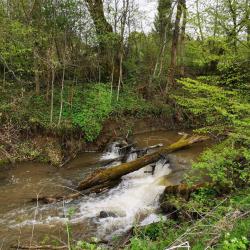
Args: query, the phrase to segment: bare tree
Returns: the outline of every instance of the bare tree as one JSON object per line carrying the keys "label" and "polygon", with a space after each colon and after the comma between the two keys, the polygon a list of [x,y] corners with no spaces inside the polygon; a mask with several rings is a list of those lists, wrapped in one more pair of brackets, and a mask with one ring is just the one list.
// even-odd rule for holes
{"label": "bare tree", "polygon": [[184,0],[178,0],[177,7],[175,22],[174,27],[172,40],[171,55],[171,60],[170,65],[168,71],[166,88],[165,89],[165,90],[167,94],[169,90],[172,86],[173,88],[174,81],[174,77],[176,69],[177,59],[177,51],[179,38],[180,28],[180,23],[181,17],[183,12]]}
{"label": "bare tree", "polygon": [[183,77],[184,75],[184,60],[185,44],[185,35],[187,19],[187,13],[186,0],[183,0],[183,13],[182,22],[180,38],[180,69],[180,73]]}
{"label": "bare tree", "polygon": [[121,85],[123,81],[123,65],[124,47],[124,43],[125,27],[127,19],[129,7],[129,0],[123,0],[123,4],[121,20],[121,32],[120,41],[119,58],[119,76],[117,90],[117,100],[118,102],[120,91]]}

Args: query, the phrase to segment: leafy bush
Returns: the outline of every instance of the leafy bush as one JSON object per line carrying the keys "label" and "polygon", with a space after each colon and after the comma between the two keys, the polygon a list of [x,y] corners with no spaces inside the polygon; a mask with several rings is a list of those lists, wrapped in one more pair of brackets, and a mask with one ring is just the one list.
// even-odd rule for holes
{"label": "leafy bush", "polygon": [[86,140],[91,141],[95,139],[98,135],[102,128],[102,124],[104,120],[108,117],[112,110],[110,90],[109,90],[107,85],[101,84],[96,84],[86,89],[85,88],[84,93],[78,92],[74,100],[75,104],[72,109],[72,120],[74,125],[80,127],[84,131]]}
{"label": "leafy bush", "polygon": [[[226,90],[222,88],[212,84],[207,84],[200,81],[187,78],[179,80],[179,82],[183,87],[184,92],[180,95],[172,97],[177,101],[178,104],[187,110],[199,121],[201,126],[206,126],[202,130],[206,132],[211,132],[215,131],[216,133],[221,132],[223,133],[228,132],[233,133],[237,131],[238,136],[246,138],[249,134],[250,128],[250,122],[249,118],[250,112],[250,105],[247,101],[245,97],[243,97],[236,91],[232,91]],[[244,133],[247,132],[247,135]]]}
{"label": "leafy bush", "polygon": [[248,149],[250,144],[250,104],[247,102],[248,96],[242,96],[239,92],[226,90],[211,83],[209,84],[196,80],[186,78],[179,81],[184,90],[184,94],[180,95],[174,97],[178,104],[189,112],[199,123],[200,127],[197,131],[212,134],[218,138],[218,135],[228,136],[226,140],[213,148],[205,151],[200,158],[198,163],[193,164],[193,169],[200,170],[208,176],[216,186],[223,189],[227,188],[231,189],[248,185],[250,184],[250,154]]}
{"label": "leafy bush", "polygon": [[120,94],[118,101],[116,99],[116,94],[113,95],[113,101],[112,99],[113,107],[113,112],[119,115],[120,114],[128,113],[133,114],[145,114],[152,107],[151,103],[146,102],[135,90],[133,86],[125,86]]}
{"label": "leafy bush", "polygon": [[243,236],[240,238],[229,238],[230,236],[230,234],[227,234],[226,238],[223,242],[223,244],[222,249],[225,250],[247,250],[248,244],[249,243],[248,239],[244,236]]}
{"label": "leafy bush", "polygon": [[213,183],[215,183],[217,187],[223,190],[227,189],[228,190],[235,188],[240,188],[250,184],[250,153],[247,147],[237,145],[237,146],[232,145],[233,140],[231,139],[217,145],[211,149],[206,150],[201,156],[198,162],[193,164],[193,169],[201,170],[209,176]]}

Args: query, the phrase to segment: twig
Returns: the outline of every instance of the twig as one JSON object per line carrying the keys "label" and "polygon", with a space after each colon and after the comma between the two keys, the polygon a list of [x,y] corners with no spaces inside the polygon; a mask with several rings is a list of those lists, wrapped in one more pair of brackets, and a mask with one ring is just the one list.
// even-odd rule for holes
{"label": "twig", "polygon": [[[68,222],[66,222],[66,224],[67,238],[68,250],[71,250],[70,235],[70,231]],[[65,214],[65,209],[64,202],[65,202],[63,199],[63,210],[65,218],[67,218],[67,216]]]}
{"label": "twig", "polygon": [[34,234],[35,222],[38,211],[39,201],[39,192],[37,195],[36,207],[34,215],[34,221],[32,227],[32,232],[30,240],[30,247],[32,244],[32,242]]}
{"label": "twig", "polygon": [[182,248],[187,248],[188,250],[191,249],[190,245],[188,241],[187,241],[183,243],[182,243],[179,245],[175,246],[165,249],[166,250],[170,250]]}
{"label": "twig", "polygon": [[[170,243],[170,247],[174,244],[179,241],[185,236],[189,234],[189,232],[190,232],[198,226],[195,225],[189,228],[187,228],[187,230],[181,235],[171,244]],[[222,204],[228,199],[227,197],[222,201],[213,209],[203,217],[199,220],[200,222],[204,220]]]}
{"label": "twig", "polygon": [[41,246],[37,245],[38,246],[32,245],[28,246],[22,245],[24,246],[11,246],[11,248],[15,248],[19,247],[19,249],[48,249],[53,250],[64,249],[68,249],[68,247],[66,246],[61,246],[45,245],[42,246],[40,245]]}

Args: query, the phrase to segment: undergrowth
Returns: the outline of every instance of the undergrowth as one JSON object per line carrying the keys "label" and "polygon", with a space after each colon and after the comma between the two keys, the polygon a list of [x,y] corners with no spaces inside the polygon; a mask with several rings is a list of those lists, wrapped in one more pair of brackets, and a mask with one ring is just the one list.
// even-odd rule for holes
{"label": "undergrowth", "polygon": [[[125,114],[136,116],[167,114],[171,114],[171,108],[165,104],[155,104],[144,99],[130,87],[124,87],[117,102],[116,97],[116,91],[111,92],[109,84],[96,83],[74,86],[68,81],[63,92],[63,105],[61,121],[59,124],[60,102],[60,88],[54,88],[53,109],[51,113],[51,101],[50,96],[46,97],[46,92],[38,96],[22,88],[17,89],[15,85],[11,83],[6,83],[4,88],[0,88],[0,93],[2,97],[0,101],[0,115],[1,123],[8,121],[18,124],[21,128],[38,127],[54,131],[61,132],[75,130],[82,131],[86,141],[93,141],[99,134],[102,128],[104,121],[109,117],[120,117]],[[15,98],[12,98],[13,92],[15,90]]]}
{"label": "undergrowth", "polygon": [[250,249],[250,151],[250,125],[249,121],[250,113],[249,94],[242,95],[241,89],[230,90],[223,88],[211,77],[205,77],[195,80],[186,78],[178,81],[183,87],[182,91],[172,95],[176,103],[189,119],[196,121],[196,133],[205,133],[215,140],[216,145],[206,150],[192,166],[184,181],[187,185],[187,189],[202,183],[203,187],[195,190],[188,198],[181,195],[165,193],[163,200],[169,207],[174,208],[174,215],[167,212],[167,220],[135,230],[135,235],[131,238],[128,249],[135,250],[170,249],[185,249],[200,250],[209,249],[232,250],[245,250]]}
{"label": "undergrowth", "polygon": [[[185,219],[180,217],[178,221],[170,219],[135,230],[135,235],[131,238],[130,243],[127,249],[136,250],[169,249],[174,246],[179,246],[184,243],[187,243],[192,249],[199,250],[209,249],[232,250],[240,249],[243,250],[247,250],[250,246],[250,189],[238,191],[231,195],[220,197],[210,196],[204,195],[204,193],[195,193],[191,199],[188,202],[180,201],[181,206],[177,208],[183,213],[182,215]],[[194,213],[197,213],[199,218],[194,218]],[[182,249],[178,247],[174,249]]]}

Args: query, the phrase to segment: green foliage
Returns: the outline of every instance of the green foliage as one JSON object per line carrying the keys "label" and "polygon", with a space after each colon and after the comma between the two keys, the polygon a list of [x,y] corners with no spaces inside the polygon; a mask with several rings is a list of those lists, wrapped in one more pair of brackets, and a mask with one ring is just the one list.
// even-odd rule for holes
{"label": "green foliage", "polygon": [[[128,54],[124,61],[124,69],[126,73],[126,79],[131,82],[135,83],[137,85],[141,85],[146,86],[149,81],[150,77],[152,76],[155,65],[159,51],[159,47],[157,43],[156,34],[150,34],[147,36],[143,33],[136,32],[132,32],[128,39]],[[163,66],[165,70],[165,66],[166,68],[165,61],[164,59]]]}
{"label": "green foliage", "polygon": [[77,104],[73,106],[72,111],[72,120],[74,125],[82,128],[85,133],[85,137],[87,141],[92,141],[97,137],[100,132],[102,128],[102,124],[112,111],[110,90],[107,85],[101,84],[96,84],[87,89],[85,89],[83,93],[79,93],[75,96],[74,101]]}
{"label": "green foliage", "polygon": [[136,229],[135,231],[135,235],[131,238],[129,247],[126,249],[137,250],[153,250],[164,249],[169,245],[170,245],[175,238],[178,237],[179,233],[183,232],[185,230],[185,226],[184,225],[182,229],[177,227],[177,223],[171,220],[167,220],[166,222],[161,221],[158,223],[154,223],[145,227]]}
{"label": "green foliage", "polygon": [[[179,212],[187,218],[183,220],[181,218],[177,221],[173,221],[169,219],[163,223],[164,222],[155,223],[145,228],[139,228],[135,231],[135,235],[131,238],[130,243],[127,249],[136,250],[166,249],[172,246],[176,246],[184,242],[189,242],[191,249],[199,250],[210,249],[225,250],[242,249],[248,249],[250,240],[250,218],[248,212],[249,212],[250,190],[249,188],[234,193],[223,199],[217,196],[214,190],[206,188],[202,188],[192,195],[189,200],[181,203],[181,207],[179,207]],[[194,212],[198,213],[199,217],[195,219],[191,219]],[[155,236],[155,232],[157,232],[157,237],[151,238],[151,236]],[[167,201],[169,202],[169,196],[166,196]],[[160,232],[157,231],[160,227]]]}
{"label": "green foliage", "polygon": [[[5,87],[0,87],[0,93],[2,97],[0,101],[0,118],[3,122],[12,121],[21,128],[38,127],[59,132],[70,131],[77,131],[81,130],[84,134],[85,141],[93,141],[98,136],[106,119],[111,115],[114,117],[121,117],[125,115],[143,116],[148,115],[160,115],[164,114],[169,115],[172,111],[169,105],[158,103],[152,103],[147,101],[137,94],[133,86],[128,86],[123,88],[118,101],[116,99],[116,92],[114,91],[111,97],[110,85],[101,83],[84,84],[86,86],[73,86],[71,82],[65,82],[63,97],[63,108],[61,124],[58,127],[58,120],[60,108],[60,89],[55,87],[54,92],[53,115],[52,123],[50,120],[51,111],[50,102],[50,96],[47,101],[45,93],[38,96],[22,88],[16,88],[14,83],[5,82]],[[14,93],[15,99],[11,98]]]}
{"label": "green foliage", "polygon": [[[136,233],[139,238],[145,239],[149,239],[154,241],[158,239],[157,238],[161,237],[165,227],[165,225],[164,221],[160,221],[162,222],[150,224],[143,227],[143,230],[141,230],[139,229],[137,233]],[[135,227],[135,232],[137,231]]]}
{"label": "green foliage", "polygon": [[159,0],[158,2],[157,13],[154,23],[155,29],[159,35],[161,40],[161,42],[163,42],[165,37],[169,38],[171,36],[172,22],[171,21],[172,3],[174,1],[170,0],[165,1],[163,0]]}
{"label": "green foliage", "polygon": [[212,84],[208,84],[201,81],[186,78],[179,81],[183,87],[184,93],[178,96],[174,96],[178,104],[190,112],[197,120],[202,128],[196,131],[201,132],[211,133],[216,136],[225,134],[229,135],[228,139],[224,142],[215,147],[204,152],[197,163],[193,164],[193,169],[200,170],[211,178],[212,182],[216,184],[219,188],[228,188],[230,189],[244,186],[250,184],[250,155],[248,151],[250,140],[250,107],[247,96],[242,96],[239,92],[226,90],[221,87]]}
{"label": "green foliage", "polygon": [[222,249],[225,250],[247,250],[249,242],[247,238],[244,236],[243,236],[239,238],[230,238],[230,233],[226,234],[226,238],[223,242]]}
{"label": "green foliage", "polygon": [[[233,140],[228,140],[210,149],[206,150],[201,156],[198,162],[193,164],[193,169],[200,170],[210,177],[212,182],[216,184],[216,187],[220,188],[223,190],[230,190],[230,189],[243,187],[250,184],[250,154],[248,148],[241,145],[233,145]],[[196,177],[191,179],[197,179]]]}
{"label": "green foliage", "polygon": [[249,140],[250,126],[249,120],[250,110],[250,105],[247,101],[245,96],[240,95],[238,92],[226,90],[211,83],[209,84],[196,80],[187,78],[179,80],[179,82],[183,87],[183,93],[178,96],[173,96],[179,105],[180,105],[186,109],[205,127],[202,131],[221,133],[229,132],[235,135],[238,139]]}
{"label": "green foliage", "polygon": [[104,249],[102,248],[95,243],[89,243],[85,241],[78,241],[75,247],[74,246],[72,250],[99,250]]}
{"label": "green foliage", "polygon": [[[24,25],[18,20],[10,20],[4,17],[0,18],[0,22],[4,25],[1,25],[0,30],[0,53],[1,57],[0,63],[2,59],[9,65],[10,63],[11,68],[19,75],[27,75],[31,73],[32,65],[32,59],[31,61],[32,53],[32,41],[31,37],[34,30],[32,27],[28,27]],[[10,77],[8,70],[5,70],[8,72],[7,76]]]}
{"label": "green foliage", "polygon": [[249,249],[250,243],[249,233],[250,223],[250,219],[249,217],[238,221],[236,223],[231,231],[224,234],[224,237],[221,238],[220,243],[220,248],[223,250],[227,249],[228,250],[239,249],[246,250],[244,249]]}
{"label": "green foliage", "polygon": [[113,101],[112,99],[113,107],[113,112],[119,115],[126,113],[131,114],[139,114],[137,115],[150,113],[150,109],[152,111],[153,108],[151,103],[147,102],[137,93],[136,94],[135,90],[133,86],[125,86],[120,95],[118,102],[116,99],[116,94],[113,95]]}

